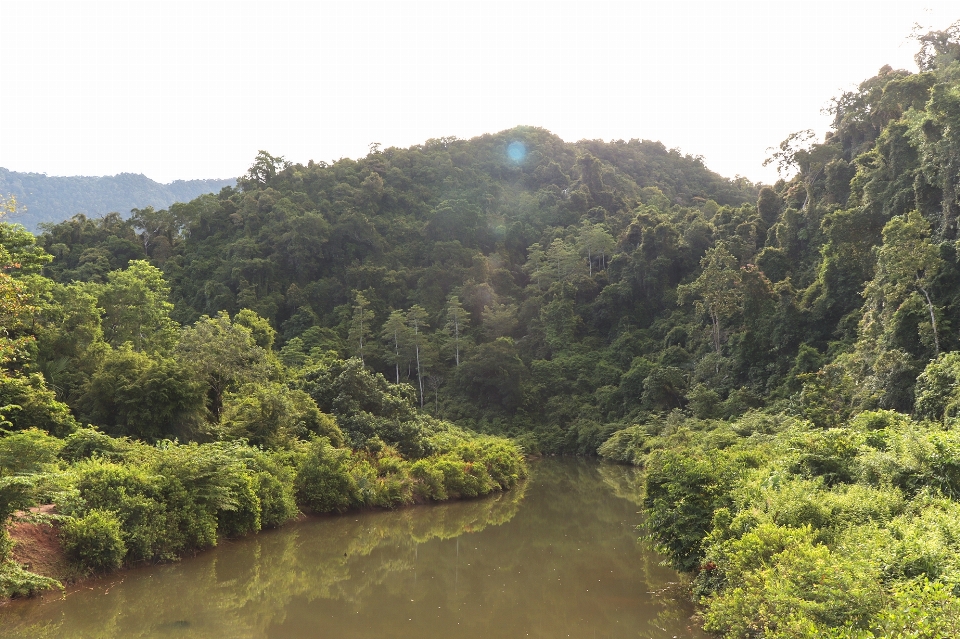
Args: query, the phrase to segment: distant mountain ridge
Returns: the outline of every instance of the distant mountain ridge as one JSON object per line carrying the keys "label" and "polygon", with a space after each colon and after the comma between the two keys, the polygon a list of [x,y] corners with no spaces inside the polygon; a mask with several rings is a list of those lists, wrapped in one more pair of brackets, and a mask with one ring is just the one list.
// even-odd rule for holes
{"label": "distant mountain ridge", "polygon": [[187,202],[202,194],[219,192],[223,187],[236,185],[236,179],[215,179],[177,180],[167,184],[158,183],[142,174],[124,173],[112,176],[49,176],[37,173],[21,173],[0,167],[0,194],[15,196],[19,205],[26,207],[26,211],[9,220],[23,225],[29,230],[36,232],[40,223],[59,223],[79,213],[92,217],[99,217],[110,212],[118,212],[126,218],[132,209],[152,206],[159,209],[168,207],[175,202]]}

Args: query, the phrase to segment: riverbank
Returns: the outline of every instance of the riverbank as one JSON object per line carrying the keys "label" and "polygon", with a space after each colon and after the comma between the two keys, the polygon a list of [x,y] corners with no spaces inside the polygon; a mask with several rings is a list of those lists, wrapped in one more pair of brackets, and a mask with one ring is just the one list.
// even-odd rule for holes
{"label": "riverbank", "polygon": [[229,637],[303,639],[319,636],[437,639],[454,636],[471,639],[494,636],[534,637],[581,636],[705,639],[689,618],[694,609],[673,584],[680,579],[647,544],[637,542],[635,504],[619,497],[619,487],[630,487],[633,469],[600,464],[593,460],[549,458],[529,464],[529,476],[512,489],[477,499],[455,500],[407,508],[362,510],[337,516],[308,517],[273,530],[232,540],[180,562],[140,566],[68,587],[65,595],[14,601],[0,608],[0,639],[80,638],[117,639],[136,635],[142,639]]}
{"label": "riverbank", "polygon": [[7,528],[7,533],[13,544],[9,558],[30,572],[64,583],[70,583],[82,577],[81,573],[70,563],[59,539],[59,532],[55,517],[54,505],[46,505],[15,514]]}
{"label": "riverbank", "polygon": [[960,450],[960,430],[954,422],[921,421],[891,410],[863,411],[836,428],[824,428],[789,415],[753,412],[733,421],[673,417],[619,431],[599,450],[607,459],[635,464],[643,469],[636,491],[644,513],[646,532],[672,566],[691,575],[691,594],[700,605],[705,629],[729,639],[751,636],[771,638],[816,637],[867,639],[882,637],[960,637]]}
{"label": "riverbank", "polygon": [[[101,579],[110,575],[121,573],[128,569],[141,567],[146,563],[123,565],[111,571],[98,573],[86,571],[68,556],[60,537],[60,518],[53,503],[16,513],[5,528],[12,546],[7,559],[26,571],[56,583],[49,588],[36,590],[25,596],[38,596],[92,579]],[[338,513],[300,513],[277,528],[314,518],[343,517],[364,512],[392,510],[384,506],[364,506],[357,509]],[[478,498],[454,496],[438,502],[422,497],[422,491],[416,491],[413,501],[397,507],[406,508]],[[18,597],[0,596],[0,606]],[[244,537],[218,539],[218,543],[225,541],[236,541]],[[519,486],[515,485],[507,488],[501,488],[503,492],[516,490]],[[489,492],[478,497],[490,496]],[[521,476],[526,477],[526,469]]]}
{"label": "riverbank", "polygon": [[[9,559],[10,543],[4,540],[0,576],[0,594],[6,597],[27,596],[88,575],[110,573],[122,567],[175,560],[215,546],[220,541],[282,526],[303,514],[341,513],[375,507],[384,508],[481,496],[512,488],[528,471],[521,449],[509,440],[450,429],[435,433],[426,443],[433,452],[415,459],[404,458],[394,448],[382,444],[362,450],[336,447],[326,437],[303,443],[292,449],[268,451],[237,442],[186,444],[167,442],[154,446],[126,440],[102,440],[104,436],[88,430],[69,437],[65,442],[38,432],[10,435],[4,441],[7,446],[26,442],[55,456],[42,471],[23,479],[23,492],[48,505],[14,522],[8,537],[15,542]],[[63,460],[63,452],[82,451],[75,459]],[[101,446],[91,454],[91,442]],[[103,449],[104,441],[114,448]]]}

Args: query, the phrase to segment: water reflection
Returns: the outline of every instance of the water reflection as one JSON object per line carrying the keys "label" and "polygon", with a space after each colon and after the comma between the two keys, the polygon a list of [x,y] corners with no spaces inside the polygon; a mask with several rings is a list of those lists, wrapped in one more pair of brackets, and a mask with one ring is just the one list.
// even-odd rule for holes
{"label": "water reflection", "polygon": [[0,608],[0,637],[253,637],[388,637],[700,637],[688,620],[691,611],[682,598],[661,592],[677,576],[659,565],[659,558],[635,542],[636,506],[614,494],[629,492],[632,470],[624,467],[602,467],[588,462],[548,460],[535,464],[527,483],[505,494],[481,500],[308,520],[271,532],[223,544],[215,550],[176,564],[141,568],[72,589],[64,596],[10,604]]}

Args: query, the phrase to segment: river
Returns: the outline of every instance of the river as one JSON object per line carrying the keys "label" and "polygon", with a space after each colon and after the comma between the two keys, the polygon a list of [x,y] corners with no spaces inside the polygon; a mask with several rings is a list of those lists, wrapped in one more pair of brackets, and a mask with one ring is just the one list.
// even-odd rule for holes
{"label": "river", "polygon": [[218,547],[177,563],[139,567],[69,587],[65,593],[0,605],[0,637],[59,638],[238,638],[500,638],[704,638],[690,618],[693,611],[674,572],[659,565],[660,557],[637,539],[638,507],[624,496],[636,494],[634,469],[570,459],[533,462],[529,479],[512,491],[483,499],[309,519],[237,540],[222,541]]}

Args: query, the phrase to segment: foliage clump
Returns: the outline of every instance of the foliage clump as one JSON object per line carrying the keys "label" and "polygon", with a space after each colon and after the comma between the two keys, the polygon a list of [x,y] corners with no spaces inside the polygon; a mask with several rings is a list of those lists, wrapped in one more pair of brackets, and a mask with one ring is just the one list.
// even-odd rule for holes
{"label": "foliage clump", "polygon": [[[674,419],[672,424],[637,426],[616,433],[601,448],[601,455],[643,466],[644,529],[673,567],[693,573],[693,591],[702,608],[704,627],[725,637],[759,636],[768,637],[826,636],[879,637],[914,628],[954,628],[958,618],[951,612],[960,608],[960,491],[960,433],[937,422],[918,422],[899,412],[864,411],[837,427],[827,428],[781,414],[749,413],[735,421]],[[925,601],[939,600],[943,607],[925,608]]]}
{"label": "foliage clump", "polygon": [[[519,446],[497,437],[467,432],[419,411],[409,386],[388,383],[357,360],[341,360],[335,353],[319,352],[301,358],[299,368],[286,367],[275,349],[276,332],[268,321],[250,309],[201,317],[185,327],[173,320],[169,286],[159,268],[139,259],[80,283],[61,285],[37,274],[49,256],[36,246],[32,235],[0,222],[0,266],[15,273],[0,272],[0,314],[5,322],[0,333],[0,597],[26,595],[58,584],[51,579],[30,573],[9,559],[12,542],[5,528],[11,517],[39,504],[52,505],[63,549],[80,573],[102,573],[134,562],[172,560],[216,545],[221,538],[243,535],[282,525],[302,512],[327,512],[374,506],[390,508],[419,501],[478,496],[513,486],[526,470]],[[411,469],[416,463],[432,465],[438,455],[464,475],[431,492]]]}

